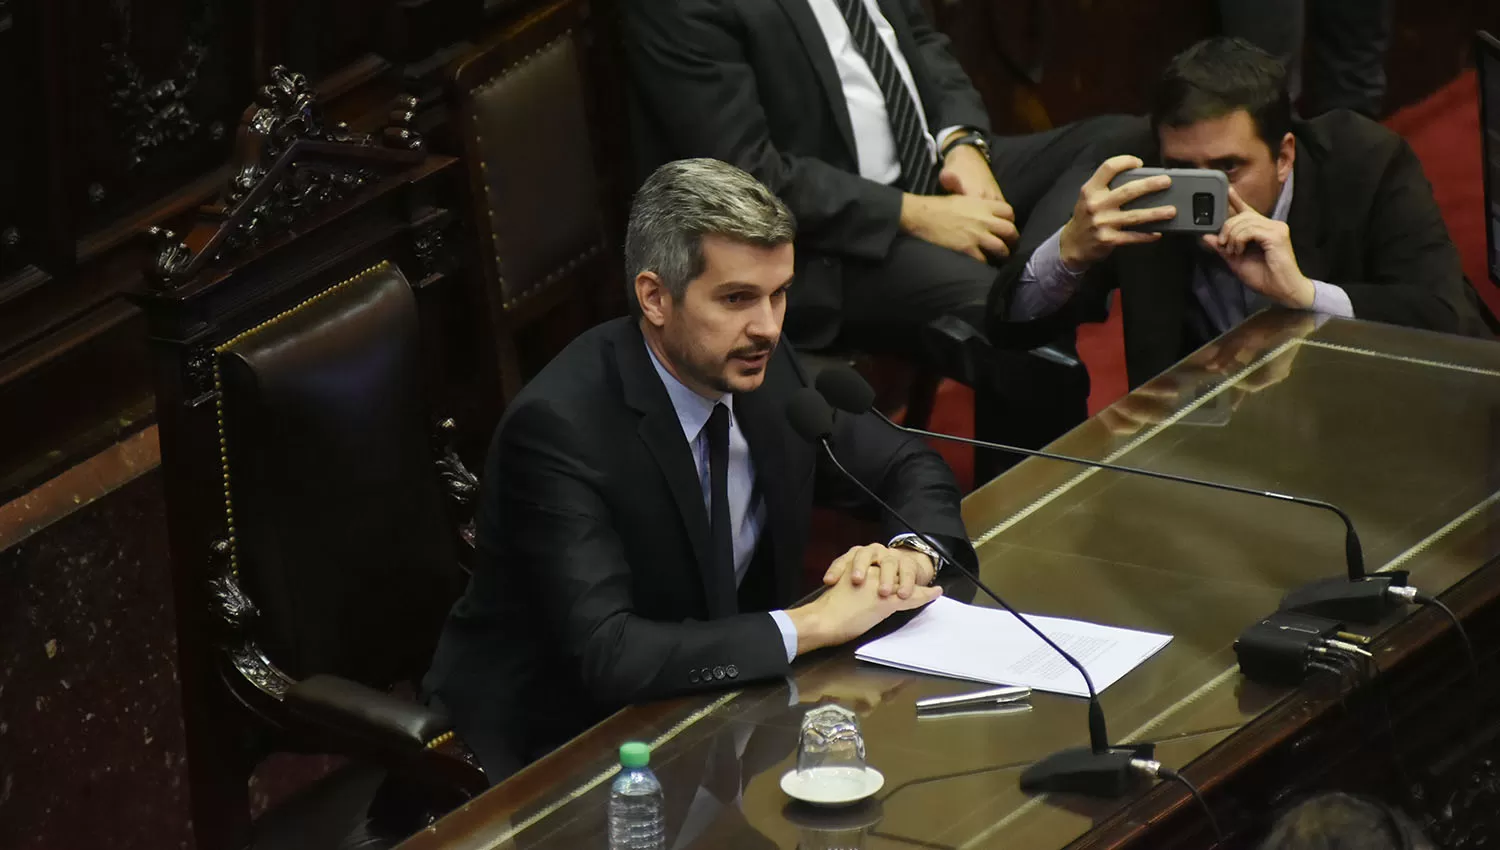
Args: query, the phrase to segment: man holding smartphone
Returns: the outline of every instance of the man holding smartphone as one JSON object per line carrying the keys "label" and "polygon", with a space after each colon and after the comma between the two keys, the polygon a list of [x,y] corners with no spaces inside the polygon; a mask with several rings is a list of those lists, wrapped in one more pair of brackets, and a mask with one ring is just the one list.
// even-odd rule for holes
{"label": "man holding smartphone", "polygon": [[[1400,136],[1353,112],[1335,110],[1308,122],[1293,121],[1284,70],[1275,59],[1242,39],[1218,38],[1201,41],[1173,59],[1163,74],[1151,113],[1151,136],[1132,146],[1146,156],[1120,155],[1105,161],[1082,189],[1070,221],[1029,256],[1007,267],[990,299],[991,331],[1014,336],[1029,324],[1037,334],[1056,334],[1059,325],[1075,324],[1114,287],[1121,290],[1127,366],[1132,387],[1139,385],[1258,310],[1272,305],[1458,333],[1484,333],[1459,261],[1418,159]],[[1227,219],[1204,228],[1203,210],[1151,204],[1150,196],[1171,190],[1171,172],[1121,183],[1117,177],[1144,165],[1144,159],[1156,159],[1169,169],[1212,169],[1227,177]]]}

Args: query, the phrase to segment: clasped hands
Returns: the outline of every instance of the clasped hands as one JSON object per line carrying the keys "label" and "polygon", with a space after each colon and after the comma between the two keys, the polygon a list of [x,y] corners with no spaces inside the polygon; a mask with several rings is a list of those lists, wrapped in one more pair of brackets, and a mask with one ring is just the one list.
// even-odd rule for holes
{"label": "clasped hands", "polygon": [[909,599],[917,587],[929,586],[935,577],[935,566],[927,555],[912,549],[898,548],[874,543],[853,547],[832,562],[823,577],[824,585],[834,587],[847,575],[852,585],[858,587],[868,579],[876,582],[879,597],[890,597],[893,593],[903,599]]}
{"label": "clasped hands", "polygon": [[942,596],[942,588],[929,585],[935,576],[935,567],[926,555],[916,551],[871,544],[852,548],[833,562],[824,576],[825,591],[809,603],[786,611],[797,631],[798,654],[829,646],[838,645],[861,635],[894,613],[921,607]]}
{"label": "clasped hands", "polygon": [[939,174],[939,182],[949,195],[903,195],[900,217],[902,230],[925,241],[969,256],[982,262],[1006,258],[1019,239],[1014,210],[1004,197],[987,160],[973,146],[961,145],[950,151]]}

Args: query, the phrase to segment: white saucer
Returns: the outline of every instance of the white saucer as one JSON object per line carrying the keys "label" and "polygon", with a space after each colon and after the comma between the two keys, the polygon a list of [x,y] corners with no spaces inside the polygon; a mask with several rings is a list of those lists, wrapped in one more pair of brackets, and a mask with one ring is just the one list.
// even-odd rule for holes
{"label": "white saucer", "polygon": [[866,766],[862,772],[854,768],[842,767],[817,768],[805,771],[791,770],[784,774],[780,781],[781,789],[792,798],[817,806],[839,806],[848,805],[866,799],[880,790],[884,783],[884,776],[876,769]]}

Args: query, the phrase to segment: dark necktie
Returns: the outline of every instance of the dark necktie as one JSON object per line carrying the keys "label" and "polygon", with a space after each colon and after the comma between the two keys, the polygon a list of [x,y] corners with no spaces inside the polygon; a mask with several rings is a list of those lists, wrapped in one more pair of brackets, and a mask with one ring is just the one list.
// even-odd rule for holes
{"label": "dark necktie", "polygon": [[728,498],[729,410],[723,403],[717,403],[705,427],[708,436],[712,548],[715,571],[720,578],[720,587],[727,591],[729,610],[737,610],[734,594],[735,582],[733,540],[730,509]]}
{"label": "dark necktie", "polygon": [[894,58],[877,31],[863,0],[835,0],[849,27],[853,42],[872,72],[881,90],[896,143],[901,169],[901,185],[913,194],[933,194],[936,189],[936,169],[921,121],[919,107],[896,67]]}

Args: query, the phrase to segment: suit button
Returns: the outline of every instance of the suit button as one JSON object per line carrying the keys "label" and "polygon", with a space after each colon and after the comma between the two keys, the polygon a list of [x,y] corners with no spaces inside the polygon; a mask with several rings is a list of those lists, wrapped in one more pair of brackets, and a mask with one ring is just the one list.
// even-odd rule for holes
{"label": "suit button", "polygon": [[714,679],[723,680],[726,676],[726,672],[723,666],[716,666],[713,670]]}
{"label": "suit button", "polygon": [[731,664],[725,667],[725,672],[730,679],[737,678],[739,672],[736,666]]}
{"label": "suit button", "polygon": [[695,684],[699,683],[699,675],[697,670],[690,670],[689,677],[690,683]]}

